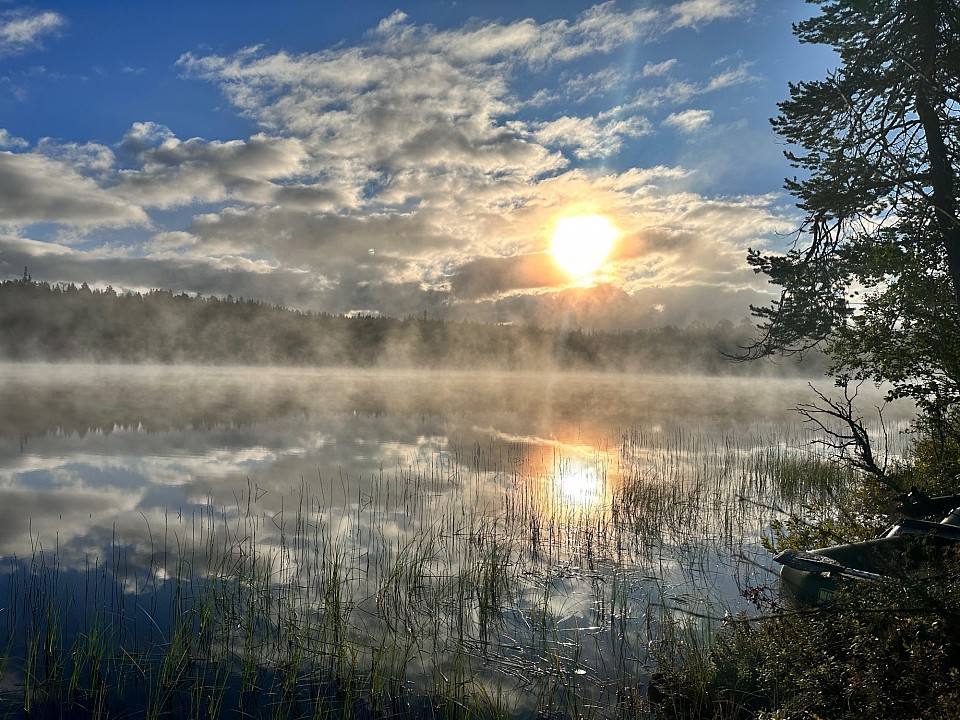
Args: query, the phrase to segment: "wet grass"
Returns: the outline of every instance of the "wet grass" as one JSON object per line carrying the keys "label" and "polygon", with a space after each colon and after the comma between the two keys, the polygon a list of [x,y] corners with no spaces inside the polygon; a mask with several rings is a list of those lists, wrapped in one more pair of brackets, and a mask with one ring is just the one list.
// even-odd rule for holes
{"label": "wet grass", "polygon": [[237,491],[233,505],[201,504],[189,510],[143,518],[150,546],[116,535],[80,567],[63,565],[60,553],[32,536],[32,557],[6,559],[1,651],[0,714],[11,717],[374,718],[642,717],[644,692],[654,663],[650,645],[677,636],[678,626],[695,636],[734,604],[744,584],[769,582],[759,539],[773,511],[815,490],[797,479],[780,485],[781,470],[797,461],[796,442],[776,438],[708,441],[705,435],[632,432],[623,434],[614,451],[598,450],[589,458],[532,458],[518,445],[439,449],[433,457],[370,478],[303,481],[278,500],[251,483]]}

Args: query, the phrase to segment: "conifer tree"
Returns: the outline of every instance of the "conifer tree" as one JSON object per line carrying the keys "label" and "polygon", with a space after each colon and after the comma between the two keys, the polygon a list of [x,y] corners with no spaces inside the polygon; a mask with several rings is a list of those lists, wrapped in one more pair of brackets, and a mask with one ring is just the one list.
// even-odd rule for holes
{"label": "conifer tree", "polygon": [[919,403],[924,419],[941,429],[956,413],[960,398],[960,190],[960,4],[953,0],[809,0],[820,7],[820,14],[795,26],[794,31],[802,42],[826,44],[837,50],[841,66],[826,79],[792,84],[772,123],[775,131],[789,143],[786,158],[804,174],[785,183],[806,216],[793,246],[784,254],[750,251],[747,261],[781,291],[771,305],[752,307],[760,333],[748,354],[753,357],[823,347],[834,357],[833,373],[841,380],[856,378],[891,383],[893,396],[909,396]]}

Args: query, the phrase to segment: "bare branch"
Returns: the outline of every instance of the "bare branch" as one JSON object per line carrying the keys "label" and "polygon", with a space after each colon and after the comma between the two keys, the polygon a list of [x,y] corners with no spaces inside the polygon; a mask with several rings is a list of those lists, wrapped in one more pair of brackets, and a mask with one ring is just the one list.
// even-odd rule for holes
{"label": "bare branch", "polygon": [[[858,470],[868,473],[884,486],[897,492],[903,491],[888,475],[889,459],[885,441],[882,460],[876,457],[869,433],[864,425],[863,417],[859,414],[854,404],[861,384],[858,384],[851,395],[849,383],[844,383],[842,400],[828,397],[811,384],[811,388],[818,397],[821,404],[811,403],[801,403],[795,408],[804,418],[804,422],[816,426],[823,435],[811,442],[831,449],[836,459],[848,463]],[[885,439],[887,434],[881,407],[877,407],[881,432]]]}

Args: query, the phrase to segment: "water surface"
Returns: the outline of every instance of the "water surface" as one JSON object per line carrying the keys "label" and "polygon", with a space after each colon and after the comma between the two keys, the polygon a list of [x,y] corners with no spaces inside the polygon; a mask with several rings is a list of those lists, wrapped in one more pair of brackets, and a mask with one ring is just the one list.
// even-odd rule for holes
{"label": "water surface", "polygon": [[[749,607],[740,592],[771,581],[769,559],[757,542],[781,497],[765,457],[806,452],[807,435],[792,407],[811,398],[806,381],[622,375],[426,373],[346,370],[6,365],[0,375],[0,556],[24,559],[56,554],[56,570],[65,576],[104,566],[137,608],[183,573],[187,553],[189,575],[208,578],[224,574],[218,555],[261,555],[278,600],[295,595],[297,617],[335,618],[335,640],[374,662],[388,645],[408,675],[445,682],[451,663],[524,705],[533,676],[544,678],[608,708],[627,677],[637,678],[649,667],[648,646],[663,611],[707,618]],[[885,419],[892,427],[910,416],[887,411]],[[328,590],[336,585],[335,609]]]}

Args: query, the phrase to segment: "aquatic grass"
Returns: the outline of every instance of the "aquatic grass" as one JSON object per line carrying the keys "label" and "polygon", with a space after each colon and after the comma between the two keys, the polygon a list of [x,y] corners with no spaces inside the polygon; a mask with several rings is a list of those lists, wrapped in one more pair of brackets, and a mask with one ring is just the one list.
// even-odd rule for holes
{"label": "aquatic grass", "polygon": [[744,557],[762,566],[761,533],[790,493],[816,492],[799,481],[779,482],[776,474],[799,460],[779,437],[769,453],[754,439],[731,437],[709,442],[694,432],[625,432],[617,448],[582,457],[532,456],[518,444],[439,448],[435,453],[379,472],[368,484],[344,472],[332,479],[303,480],[278,499],[250,480],[226,506],[208,502],[183,510],[145,515],[147,545],[125,544],[120,531],[80,571],[68,570],[36,540],[32,558],[8,561],[4,682],[16,691],[0,699],[0,709],[35,718],[57,703],[96,717],[132,715],[150,718],[222,716],[400,718],[619,717],[637,710],[654,664],[651,645],[666,636],[696,643],[699,636],[680,636],[674,631],[692,618],[722,616],[737,590]]}

